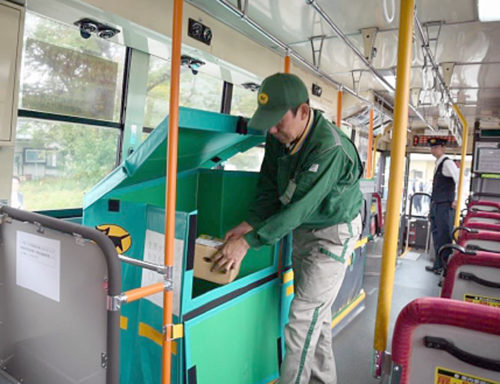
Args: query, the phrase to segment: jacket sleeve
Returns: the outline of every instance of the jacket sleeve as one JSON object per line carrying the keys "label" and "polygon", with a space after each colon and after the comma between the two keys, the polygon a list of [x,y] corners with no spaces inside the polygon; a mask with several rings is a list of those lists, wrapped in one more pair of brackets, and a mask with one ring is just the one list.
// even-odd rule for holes
{"label": "jacket sleeve", "polygon": [[307,220],[310,215],[316,211],[327,195],[334,191],[338,192],[339,197],[345,187],[360,178],[360,172],[354,160],[349,157],[341,146],[335,146],[319,154],[312,156],[302,167],[295,180],[297,187],[289,204],[283,209],[270,216],[257,228],[245,235],[246,240],[250,246],[256,248],[274,243]]}
{"label": "jacket sleeve", "polygon": [[[261,166],[256,192],[256,196],[250,209],[246,220],[254,229],[259,228],[263,221],[272,215],[280,209],[280,203],[278,198],[277,175],[277,167],[276,160],[270,154],[271,150],[266,150],[263,162]],[[270,136],[268,135],[266,139],[266,148],[268,148],[272,145]]]}

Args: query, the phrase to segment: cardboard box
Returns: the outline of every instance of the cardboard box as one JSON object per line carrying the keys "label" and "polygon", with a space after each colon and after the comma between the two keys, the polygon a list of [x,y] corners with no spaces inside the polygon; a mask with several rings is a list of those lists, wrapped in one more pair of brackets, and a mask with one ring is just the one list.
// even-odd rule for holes
{"label": "cardboard box", "polygon": [[216,239],[197,238],[195,246],[194,267],[194,277],[220,284],[226,284],[232,282],[237,277],[239,270],[233,269],[225,273],[211,270],[213,266],[212,258],[217,252],[219,247],[223,245],[223,241]]}

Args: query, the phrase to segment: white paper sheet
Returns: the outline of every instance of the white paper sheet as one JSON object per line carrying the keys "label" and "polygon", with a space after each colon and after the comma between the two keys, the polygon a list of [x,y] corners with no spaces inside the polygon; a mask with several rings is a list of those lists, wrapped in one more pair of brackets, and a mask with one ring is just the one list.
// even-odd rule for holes
{"label": "white paper sheet", "polygon": [[[164,264],[164,234],[149,230],[146,230],[144,250],[144,261],[162,265]],[[180,294],[182,274],[182,268],[184,249],[184,240],[174,239],[174,263],[173,280],[174,286],[173,309],[173,314],[178,316],[180,311]],[[143,268],[142,273],[142,280],[141,285],[145,286],[163,281],[163,277],[157,273]],[[159,293],[145,298],[163,308],[163,294]]]}
{"label": "white paper sheet", "polygon": [[16,284],[53,300],[59,302],[60,298],[60,241],[46,238],[17,230],[16,262]]}

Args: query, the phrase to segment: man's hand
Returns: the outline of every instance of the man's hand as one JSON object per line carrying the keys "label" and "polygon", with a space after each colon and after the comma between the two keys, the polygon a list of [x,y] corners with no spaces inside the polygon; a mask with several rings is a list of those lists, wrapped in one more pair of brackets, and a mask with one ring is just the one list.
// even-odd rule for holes
{"label": "man's hand", "polygon": [[250,247],[246,240],[242,237],[238,238],[233,238],[229,239],[219,251],[214,255],[213,260],[214,264],[212,268],[212,271],[228,272],[231,269],[239,269],[241,263],[247,252]]}
{"label": "man's hand", "polygon": [[225,236],[224,241],[235,238],[239,238],[252,231],[253,227],[245,221],[243,221],[237,226],[228,231]]}
{"label": "man's hand", "polygon": [[457,207],[457,201],[456,200],[452,202],[451,207],[454,209],[458,208]]}

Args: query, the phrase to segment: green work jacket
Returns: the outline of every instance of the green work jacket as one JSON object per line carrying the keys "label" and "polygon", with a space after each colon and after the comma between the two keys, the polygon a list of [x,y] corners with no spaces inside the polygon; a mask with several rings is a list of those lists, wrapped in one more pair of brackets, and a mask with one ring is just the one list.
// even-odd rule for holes
{"label": "green work jacket", "polygon": [[295,228],[306,228],[317,229],[352,221],[360,211],[363,198],[360,190],[359,181],[363,171],[358,152],[351,140],[337,127],[327,121],[319,111],[314,111],[314,121],[299,151],[291,155],[286,147],[271,135],[267,134],[265,156],[261,167],[256,196],[246,221],[253,227],[253,231],[245,235],[245,239],[252,248],[273,244]]}

